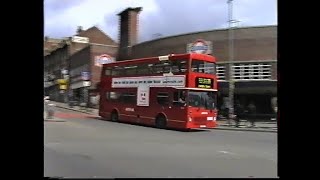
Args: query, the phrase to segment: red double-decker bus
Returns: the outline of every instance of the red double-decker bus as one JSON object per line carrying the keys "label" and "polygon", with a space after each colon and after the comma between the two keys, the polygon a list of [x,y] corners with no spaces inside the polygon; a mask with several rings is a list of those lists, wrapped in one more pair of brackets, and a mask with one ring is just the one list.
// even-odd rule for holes
{"label": "red double-decker bus", "polygon": [[159,128],[172,128],[181,129],[204,128],[211,128],[216,126],[217,110],[217,89],[216,60],[214,56],[199,54],[171,54],[173,55],[146,58],[114,62],[115,63],[104,64],[103,67],[100,84],[100,97],[99,114],[102,118],[114,121],[138,123],[149,125],[153,125]]}

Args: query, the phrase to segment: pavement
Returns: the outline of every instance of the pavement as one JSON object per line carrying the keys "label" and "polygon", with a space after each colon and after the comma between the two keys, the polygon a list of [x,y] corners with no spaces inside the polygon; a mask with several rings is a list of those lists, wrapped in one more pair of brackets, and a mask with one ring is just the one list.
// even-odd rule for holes
{"label": "pavement", "polygon": [[[222,130],[243,131],[266,132],[277,133],[278,130],[276,121],[272,121],[264,122],[258,121],[255,123],[255,127],[250,127],[250,123],[249,122],[245,120],[241,120],[240,125],[239,127],[235,127],[235,123],[232,120],[230,126],[225,119],[218,119],[217,122],[218,122],[218,126],[213,129]],[[51,101],[51,103],[58,107],[74,111],[88,114],[93,115],[99,117],[98,113],[98,109],[92,108],[87,108],[76,106],[70,107],[65,103]]]}

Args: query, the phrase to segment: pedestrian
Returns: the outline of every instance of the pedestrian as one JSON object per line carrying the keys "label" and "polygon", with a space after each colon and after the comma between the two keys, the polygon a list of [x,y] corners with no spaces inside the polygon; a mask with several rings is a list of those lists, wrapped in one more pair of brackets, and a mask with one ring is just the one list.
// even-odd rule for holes
{"label": "pedestrian", "polygon": [[254,103],[252,101],[248,106],[248,116],[249,114],[248,119],[250,121],[251,125],[251,127],[254,127],[255,125],[256,111],[256,107]]}
{"label": "pedestrian", "polygon": [[276,121],[277,117],[277,109],[278,111],[277,102],[277,97],[273,97],[272,99],[271,97],[271,107],[273,111],[274,118]]}
{"label": "pedestrian", "polygon": [[234,118],[235,122],[235,126],[238,127],[239,127],[241,119],[243,118],[244,110],[243,106],[238,102],[236,102],[235,107],[235,116]]}

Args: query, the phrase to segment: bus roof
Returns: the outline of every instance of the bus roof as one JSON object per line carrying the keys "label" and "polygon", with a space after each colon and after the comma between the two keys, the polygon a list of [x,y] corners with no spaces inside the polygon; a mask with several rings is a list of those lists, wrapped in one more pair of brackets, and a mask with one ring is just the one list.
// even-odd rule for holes
{"label": "bus roof", "polygon": [[[169,59],[169,60],[173,60],[182,58],[189,59],[190,57],[193,59],[202,59],[200,60],[215,62],[215,57],[210,55],[202,54],[191,53],[187,54],[173,54],[167,55]],[[159,57],[161,56],[154,56],[156,57],[151,57],[143,58],[128,60],[118,61],[102,65],[105,66],[113,66],[123,64],[141,63],[153,61],[159,61]]]}

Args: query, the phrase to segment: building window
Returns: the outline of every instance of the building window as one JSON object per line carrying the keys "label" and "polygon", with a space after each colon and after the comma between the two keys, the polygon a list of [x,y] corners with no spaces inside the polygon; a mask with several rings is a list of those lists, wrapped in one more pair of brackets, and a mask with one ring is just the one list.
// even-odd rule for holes
{"label": "building window", "polygon": [[267,80],[271,79],[271,64],[265,63],[253,63],[249,64],[239,63],[240,64],[235,64],[233,67],[233,78],[236,80]]}
{"label": "building window", "polygon": [[216,69],[217,67],[217,72],[218,80],[226,80],[225,75],[225,65],[217,65]]}
{"label": "building window", "polygon": [[88,71],[89,67],[86,63],[85,65],[80,66],[71,68],[70,73],[70,75],[71,77],[76,76],[80,76],[81,74],[81,72],[86,71]]}

